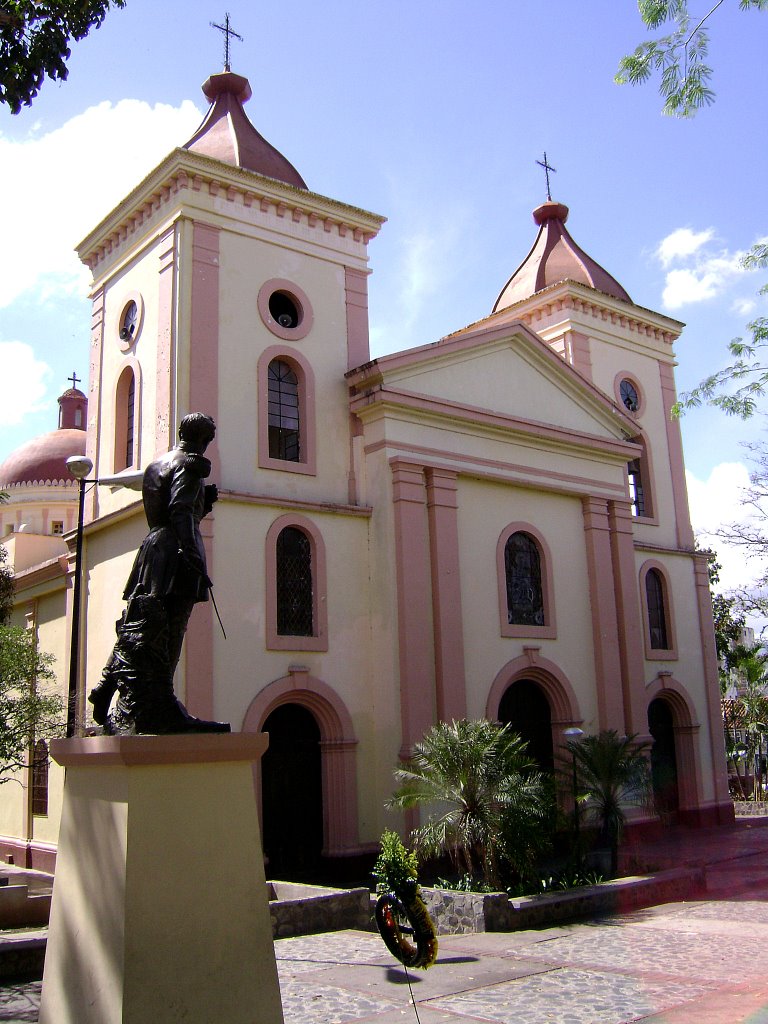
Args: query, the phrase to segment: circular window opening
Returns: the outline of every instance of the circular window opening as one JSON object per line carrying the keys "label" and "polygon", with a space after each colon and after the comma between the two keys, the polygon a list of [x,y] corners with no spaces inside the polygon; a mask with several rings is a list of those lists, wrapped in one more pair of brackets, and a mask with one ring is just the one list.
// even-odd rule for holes
{"label": "circular window opening", "polygon": [[291,295],[283,291],[275,291],[269,297],[268,306],[271,317],[281,327],[285,329],[292,329],[299,326],[302,316],[301,306]]}
{"label": "circular window opening", "polygon": [[121,341],[132,341],[135,337],[138,329],[139,317],[139,312],[137,304],[133,299],[127,303],[120,320],[119,336]]}
{"label": "circular window opening", "polygon": [[633,383],[628,379],[623,379],[620,384],[620,398],[625,407],[631,412],[637,412],[639,405],[639,398],[637,390]]}

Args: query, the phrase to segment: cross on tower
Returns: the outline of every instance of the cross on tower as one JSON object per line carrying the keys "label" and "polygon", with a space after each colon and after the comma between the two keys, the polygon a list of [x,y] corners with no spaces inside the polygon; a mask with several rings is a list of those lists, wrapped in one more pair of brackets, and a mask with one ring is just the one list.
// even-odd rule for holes
{"label": "cross on tower", "polygon": [[550,180],[549,175],[550,171],[556,174],[556,169],[548,164],[546,152],[544,152],[544,158],[543,162],[537,160],[536,163],[544,168],[546,177],[547,200],[551,202]]}
{"label": "cross on tower", "polygon": [[73,376],[66,378],[73,383],[73,389],[76,389],[77,384],[80,380],[76,375],[76,371],[73,371]]}
{"label": "cross on tower", "polygon": [[225,39],[224,62],[224,72],[231,72],[230,61],[230,35],[243,42],[243,37],[233,30],[230,26],[230,17],[228,12],[225,13],[224,26],[211,22],[210,25],[224,34]]}

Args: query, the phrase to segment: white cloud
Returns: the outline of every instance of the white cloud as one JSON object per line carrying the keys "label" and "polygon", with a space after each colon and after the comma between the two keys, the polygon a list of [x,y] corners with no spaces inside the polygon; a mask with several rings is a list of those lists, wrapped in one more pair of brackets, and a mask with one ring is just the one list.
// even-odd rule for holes
{"label": "white cloud", "polygon": [[748,316],[755,312],[758,304],[755,299],[740,298],[734,301],[731,308],[735,312],[741,316]]}
{"label": "white cloud", "polygon": [[718,560],[722,566],[719,588],[726,592],[749,584],[759,574],[760,566],[756,558],[747,558],[743,549],[729,545],[722,539],[711,534],[721,526],[745,520],[749,517],[742,501],[744,489],[750,485],[749,467],[742,463],[720,463],[712,469],[707,479],[701,481],[688,470],[686,474],[691,518],[694,530],[702,546],[710,546],[717,552]]}
{"label": "white cloud", "polygon": [[88,278],[72,248],[105,214],[173,148],[186,142],[202,118],[192,101],[184,101],[178,109],[164,104],[151,105],[138,100],[123,100],[113,106],[109,101],[90,108],[48,134],[29,136],[25,141],[13,141],[0,135],[0,216],[5,244],[0,251],[0,309],[7,306],[29,289],[42,287],[49,296],[83,290]]}
{"label": "white cloud", "polygon": [[678,228],[663,239],[657,250],[657,255],[664,267],[669,266],[671,262],[682,257],[691,256],[714,237],[714,230],[710,228],[699,232],[695,232],[688,228]]}
{"label": "white cloud", "polygon": [[27,414],[39,411],[44,405],[47,384],[52,372],[50,367],[44,362],[36,358],[33,349],[27,344],[17,341],[0,341],[0,367],[2,371],[3,382],[2,401],[0,401],[0,426],[7,427],[18,425]]}
{"label": "white cloud", "polygon": [[716,250],[709,244],[715,236],[712,228],[697,233],[688,228],[679,228],[664,238],[657,248],[656,257],[667,272],[662,298],[666,309],[677,309],[683,306],[712,299],[724,292],[733,280],[748,272],[741,264],[744,253],[740,251]]}

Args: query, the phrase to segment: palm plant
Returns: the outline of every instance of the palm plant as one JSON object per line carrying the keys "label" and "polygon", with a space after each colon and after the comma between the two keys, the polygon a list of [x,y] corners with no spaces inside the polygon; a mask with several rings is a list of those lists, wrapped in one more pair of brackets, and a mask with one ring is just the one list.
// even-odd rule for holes
{"label": "palm plant", "polygon": [[429,819],[411,833],[411,841],[420,858],[447,854],[458,872],[483,877],[487,885],[499,885],[499,858],[505,854],[505,831],[510,824],[521,833],[520,823],[527,820],[533,826],[547,814],[542,775],[527,752],[525,742],[508,727],[489,720],[464,720],[435,724],[415,747],[411,760],[394,771],[399,786],[387,806],[403,809],[425,807],[431,810]]}
{"label": "palm plant", "polygon": [[647,757],[648,743],[638,744],[636,735],[621,736],[614,730],[605,730],[594,736],[587,736],[578,741],[569,741],[566,746],[576,763],[577,786],[580,799],[585,801],[586,813],[598,822],[601,840],[611,850],[611,873],[614,877],[618,871],[618,846],[626,820],[625,807],[648,804],[652,791],[650,767]]}
{"label": "palm plant", "polygon": [[[746,744],[745,765],[758,763],[757,776],[753,790],[753,800],[762,799],[762,758],[754,755],[762,753],[764,738],[768,728],[768,652],[756,645],[752,647],[736,647],[731,658],[732,675],[736,680],[738,689],[735,701],[735,716],[737,722],[744,730]],[[734,755],[737,749],[731,743],[731,753],[738,778],[738,763]],[[743,796],[747,788],[739,777],[739,783]],[[749,770],[745,766],[745,776]]]}

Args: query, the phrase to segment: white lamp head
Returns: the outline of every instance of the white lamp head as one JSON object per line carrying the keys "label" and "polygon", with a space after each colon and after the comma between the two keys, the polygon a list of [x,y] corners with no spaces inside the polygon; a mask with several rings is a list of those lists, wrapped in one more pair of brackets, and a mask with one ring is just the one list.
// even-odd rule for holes
{"label": "white lamp head", "polygon": [[74,455],[67,458],[66,463],[68,469],[71,475],[79,481],[84,479],[89,475],[93,468],[93,464],[91,460],[84,456],[80,455]]}
{"label": "white lamp head", "polygon": [[564,730],[563,735],[569,739],[574,741],[580,739],[584,735],[584,731],[578,727],[571,727]]}

